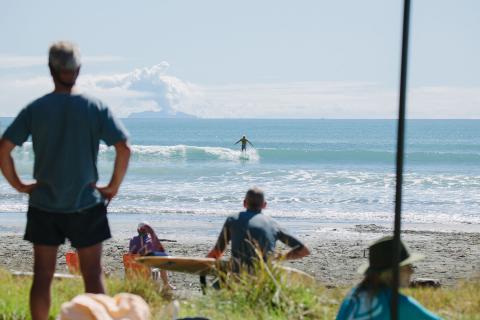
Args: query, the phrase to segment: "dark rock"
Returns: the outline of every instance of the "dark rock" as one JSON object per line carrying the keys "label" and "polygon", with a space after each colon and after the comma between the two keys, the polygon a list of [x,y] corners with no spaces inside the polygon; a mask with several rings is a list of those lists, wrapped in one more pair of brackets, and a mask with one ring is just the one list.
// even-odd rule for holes
{"label": "dark rock", "polygon": [[438,279],[424,278],[418,278],[413,280],[412,280],[410,284],[410,287],[414,288],[423,287],[430,287],[437,288],[441,287],[441,284],[439,280]]}

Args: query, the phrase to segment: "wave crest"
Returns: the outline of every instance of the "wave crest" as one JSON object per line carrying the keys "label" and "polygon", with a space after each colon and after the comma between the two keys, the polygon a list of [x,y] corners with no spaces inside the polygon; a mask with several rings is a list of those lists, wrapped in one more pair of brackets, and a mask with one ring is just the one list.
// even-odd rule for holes
{"label": "wave crest", "polygon": [[[394,164],[395,154],[394,150],[348,149],[337,150],[333,149],[289,149],[273,148],[249,149],[244,156],[241,151],[223,147],[180,145],[167,146],[151,145],[132,145],[133,160],[145,162],[164,161],[241,161],[246,160],[273,163],[335,163],[364,164]],[[406,161],[413,164],[478,164],[480,160],[480,153],[473,151],[468,152],[458,151],[411,151],[406,153]],[[24,148],[15,148],[15,157],[19,160],[33,160],[32,143],[26,142]],[[113,160],[114,154],[114,149],[100,144],[99,160]]]}
{"label": "wave crest", "polygon": [[[257,161],[260,159],[258,152],[254,149],[249,149],[244,156],[241,151],[220,147],[205,147],[184,145],[166,146],[161,146],[131,145],[134,160],[136,159],[144,161],[149,160],[175,160],[198,161],[204,160],[239,161],[244,160]],[[105,154],[112,153],[114,149],[101,145],[100,152],[100,158]]]}

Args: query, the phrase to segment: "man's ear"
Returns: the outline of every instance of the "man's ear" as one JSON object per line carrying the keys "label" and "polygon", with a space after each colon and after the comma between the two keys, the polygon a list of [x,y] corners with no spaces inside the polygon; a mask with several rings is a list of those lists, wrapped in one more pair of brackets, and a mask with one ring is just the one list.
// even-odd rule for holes
{"label": "man's ear", "polygon": [[264,201],[262,207],[262,209],[265,209],[267,207],[267,203],[268,202]]}
{"label": "man's ear", "polygon": [[243,204],[244,208],[247,208],[247,201],[245,200],[243,200]]}

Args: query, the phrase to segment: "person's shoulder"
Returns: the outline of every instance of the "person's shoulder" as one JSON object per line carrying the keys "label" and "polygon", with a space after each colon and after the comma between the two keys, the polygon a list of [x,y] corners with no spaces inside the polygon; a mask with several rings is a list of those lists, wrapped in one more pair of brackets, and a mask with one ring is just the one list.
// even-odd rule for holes
{"label": "person's shoulder", "polygon": [[134,235],[136,236],[132,236],[130,239],[130,241],[135,241],[139,240],[140,235],[139,237],[139,235]]}
{"label": "person's shoulder", "polygon": [[239,211],[241,212],[234,213],[227,216],[226,221],[227,224],[236,223],[246,219],[249,214],[247,211]]}
{"label": "person's shoulder", "polygon": [[352,314],[356,308],[356,305],[359,303],[357,293],[357,287],[354,287],[345,297],[342,301],[337,315],[335,320],[339,320],[350,319]]}
{"label": "person's shoulder", "polygon": [[270,224],[279,228],[280,228],[280,223],[275,219],[271,216],[268,214],[262,213],[257,215],[258,217],[259,218]]}
{"label": "person's shoulder", "polygon": [[264,215],[260,212],[256,212],[245,210],[246,211],[241,211],[236,214],[232,215],[233,216],[240,218],[247,218],[249,219],[258,216],[262,216]]}
{"label": "person's shoulder", "polygon": [[[404,304],[408,304],[419,305],[418,301],[411,297],[402,293],[399,293],[399,299],[400,303]],[[391,295],[392,294],[391,290],[389,290],[389,294]]]}
{"label": "person's shoulder", "polygon": [[412,317],[418,319],[440,320],[441,318],[424,307],[422,304],[412,297],[400,293],[400,307],[403,312]]}
{"label": "person's shoulder", "polygon": [[26,110],[30,110],[32,109],[50,102],[52,98],[52,93],[48,93],[34,100],[27,104],[25,108]]}
{"label": "person's shoulder", "polygon": [[99,110],[100,111],[108,108],[106,104],[101,100],[100,99],[85,93],[75,94],[74,97],[75,99],[91,107]]}
{"label": "person's shoulder", "polygon": [[230,221],[237,220],[246,212],[239,212],[235,213],[228,215],[227,219],[225,220]]}
{"label": "person's shoulder", "polygon": [[344,303],[348,303],[354,299],[362,291],[356,286],[354,287],[348,291],[343,300]]}

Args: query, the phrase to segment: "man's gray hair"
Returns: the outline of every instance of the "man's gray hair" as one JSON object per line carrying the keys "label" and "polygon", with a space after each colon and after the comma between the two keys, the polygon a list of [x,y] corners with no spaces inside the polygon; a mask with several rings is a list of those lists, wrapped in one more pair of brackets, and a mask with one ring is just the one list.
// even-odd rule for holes
{"label": "man's gray hair", "polygon": [[73,71],[80,67],[81,64],[80,59],[80,52],[77,46],[73,43],[66,41],[59,41],[54,43],[50,46],[49,53],[49,65],[53,70],[58,71],[64,70],[69,71]]}

